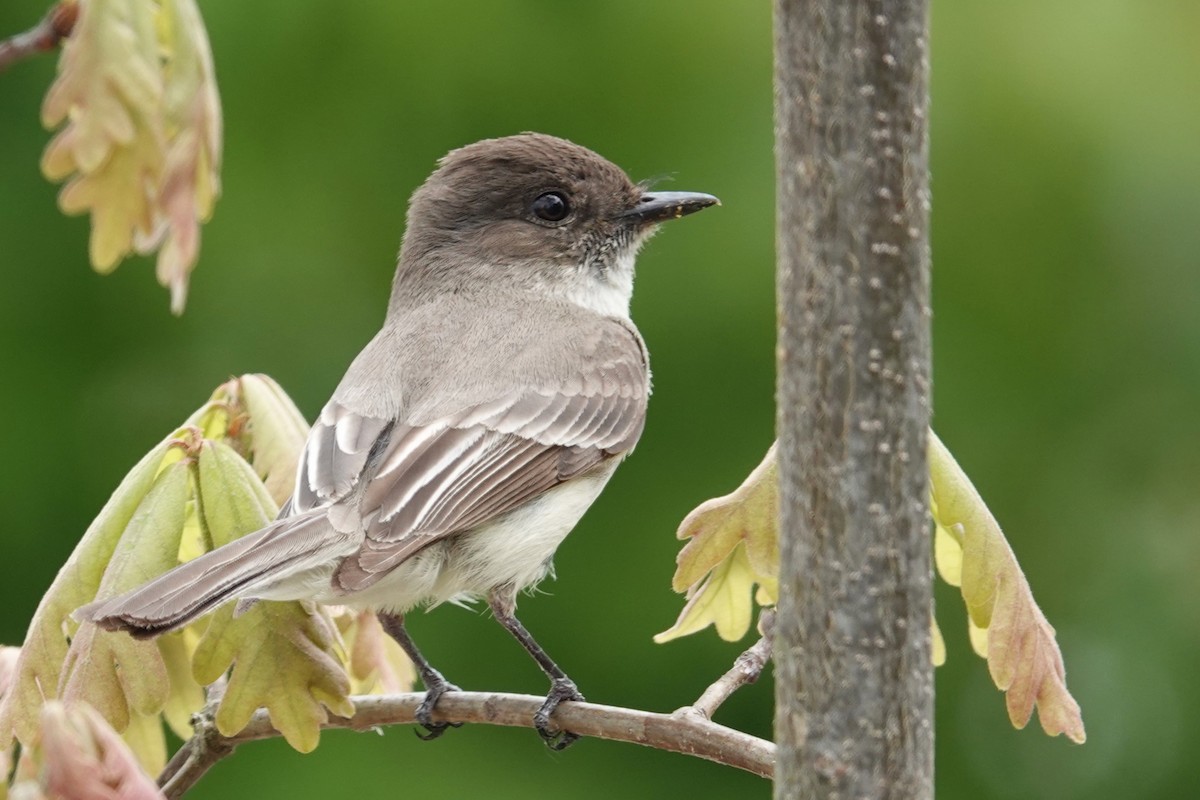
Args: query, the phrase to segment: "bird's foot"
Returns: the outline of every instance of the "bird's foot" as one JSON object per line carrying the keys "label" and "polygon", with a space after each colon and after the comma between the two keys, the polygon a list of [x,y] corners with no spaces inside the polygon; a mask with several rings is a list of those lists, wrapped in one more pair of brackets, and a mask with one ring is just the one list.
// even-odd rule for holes
{"label": "bird's foot", "polygon": [[427,674],[423,675],[423,680],[426,690],[425,698],[418,707],[415,714],[416,721],[426,730],[424,734],[417,732],[418,738],[428,741],[438,738],[449,728],[461,727],[462,722],[435,722],[432,718],[432,714],[437,703],[441,696],[447,692],[461,691],[459,687],[449,682],[437,671],[431,669]]}
{"label": "bird's foot", "polygon": [[544,703],[534,715],[534,727],[550,750],[562,751],[579,739],[581,735],[552,726],[551,717],[558,705],[564,701],[585,701],[584,697],[578,690],[574,682],[565,677],[555,679]]}

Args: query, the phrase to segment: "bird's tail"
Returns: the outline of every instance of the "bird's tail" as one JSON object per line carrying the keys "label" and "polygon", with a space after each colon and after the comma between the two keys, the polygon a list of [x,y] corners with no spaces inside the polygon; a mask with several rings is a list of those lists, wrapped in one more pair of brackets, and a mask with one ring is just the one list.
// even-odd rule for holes
{"label": "bird's tail", "polygon": [[323,510],[279,520],[259,531],[249,534],[177,567],[130,592],[81,607],[72,614],[77,620],[94,622],[107,630],[125,630],[136,638],[148,638],[179,628],[234,597],[254,596],[254,592],[296,573],[324,564],[333,565],[340,554],[337,545],[344,544],[328,534],[333,533]]}

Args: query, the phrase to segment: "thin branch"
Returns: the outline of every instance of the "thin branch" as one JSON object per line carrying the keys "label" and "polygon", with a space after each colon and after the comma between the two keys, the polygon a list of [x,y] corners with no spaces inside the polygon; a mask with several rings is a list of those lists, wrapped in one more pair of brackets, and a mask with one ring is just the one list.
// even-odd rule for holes
{"label": "thin branch", "polygon": [[736,659],[732,668],[706,689],[699,699],[692,706],[683,708],[678,713],[695,712],[710,720],[720,706],[738,689],[747,684],[757,682],[771,654],[773,635],[774,611],[765,608],[760,618],[760,628],[763,632],[762,637]]}
{"label": "thin branch", "polygon": [[69,36],[73,29],[78,15],[78,6],[76,0],[64,0],[51,7],[44,18],[35,26],[29,30],[0,41],[0,73],[19,61],[56,48],[61,40]]}
{"label": "thin branch", "polygon": [[[670,715],[582,702],[563,702],[553,717],[563,728],[589,737],[628,742],[703,758],[769,778],[774,771],[775,747],[771,742],[716,724],[685,708]],[[194,721],[196,733],[171,759],[158,780],[167,798],[179,798],[216,763],[233,752],[241,743],[280,736],[261,709],[242,732],[226,738],[217,731],[210,712],[201,712]],[[545,700],[540,696],[478,692],[451,692],[441,697],[433,714],[435,721],[532,727],[532,717]],[[323,727],[362,731],[388,725],[415,723],[415,713],[424,696],[423,692],[353,697],[356,713],[352,718],[332,717]]]}

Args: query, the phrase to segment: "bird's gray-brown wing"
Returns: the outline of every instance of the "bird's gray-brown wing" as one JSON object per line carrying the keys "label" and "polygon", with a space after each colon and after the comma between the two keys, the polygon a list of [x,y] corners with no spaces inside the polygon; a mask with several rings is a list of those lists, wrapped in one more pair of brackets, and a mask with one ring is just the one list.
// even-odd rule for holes
{"label": "bird's gray-brown wing", "polygon": [[350,593],[365,589],[433,541],[476,526],[516,508],[544,492],[632,448],[643,428],[648,390],[648,375],[640,342],[631,336],[626,344],[572,376],[480,403],[419,425],[358,415],[335,401],[325,408],[310,437],[300,470],[294,504],[297,511],[328,504],[331,523],[344,531],[356,526],[366,532],[361,549],[344,560],[333,577],[339,591]]}

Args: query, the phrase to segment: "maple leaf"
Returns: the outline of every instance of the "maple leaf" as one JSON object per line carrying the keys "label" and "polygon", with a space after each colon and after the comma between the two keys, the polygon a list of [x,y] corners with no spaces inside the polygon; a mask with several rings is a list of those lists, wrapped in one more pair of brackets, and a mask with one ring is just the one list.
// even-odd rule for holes
{"label": "maple leaf", "polygon": [[929,435],[929,458],[933,515],[937,526],[935,549],[939,571],[950,584],[960,586],[972,626],[972,644],[986,659],[995,685],[1006,693],[1007,712],[1015,728],[1026,726],[1036,706],[1043,729],[1050,735],[1063,734],[1080,744],[1086,737],[1079,706],[1066,687],[1063,658],[1055,638],[1055,632],[1035,602],[1030,587],[997,522],[944,444],[931,431]]}

